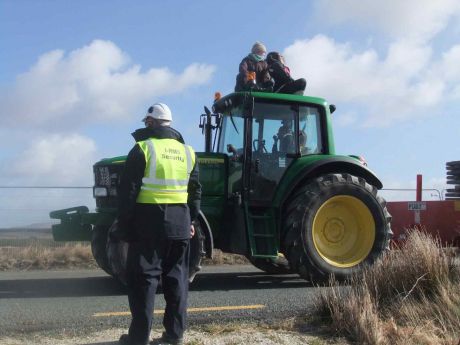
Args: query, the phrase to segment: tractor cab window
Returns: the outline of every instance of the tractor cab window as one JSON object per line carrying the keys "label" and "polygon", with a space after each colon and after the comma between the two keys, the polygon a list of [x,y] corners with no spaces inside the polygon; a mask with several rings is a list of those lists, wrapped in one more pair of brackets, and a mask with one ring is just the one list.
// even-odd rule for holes
{"label": "tractor cab window", "polygon": [[295,124],[296,114],[298,107],[287,104],[280,104],[265,102],[256,102],[254,107],[252,133],[252,159],[253,173],[251,179],[252,183],[251,194],[253,200],[264,201],[271,200],[278,184],[293,158],[287,154],[295,154],[298,143],[295,134]]}
{"label": "tractor cab window", "polygon": [[321,133],[320,119],[320,115],[318,109],[313,107],[301,106],[299,110],[299,141],[300,151],[301,155],[315,154],[323,152]]}
{"label": "tractor cab window", "polygon": [[295,153],[295,137],[294,133],[295,129],[294,123],[295,119],[295,110],[288,105],[271,104],[261,103],[256,105],[254,112],[253,133],[253,152],[258,153],[281,153],[279,154]]}
{"label": "tractor cab window", "polygon": [[243,150],[244,136],[244,121],[240,107],[232,110],[231,116],[229,113],[224,114],[218,148],[218,152],[229,155],[228,178],[228,194],[231,195],[236,192],[240,192],[242,183],[242,160],[244,149]]}

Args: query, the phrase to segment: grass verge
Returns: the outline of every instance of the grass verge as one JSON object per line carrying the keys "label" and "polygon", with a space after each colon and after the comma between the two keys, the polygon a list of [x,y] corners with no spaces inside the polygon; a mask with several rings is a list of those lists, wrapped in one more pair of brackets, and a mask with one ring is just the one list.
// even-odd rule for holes
{"label": "grass verge", "polygon": [[[98,266],[92,255],[90,244],[82,243],[53,246],[53,242],[50,243],[37,241],[32,241],[32,244],[28,244],[23,240],[18,247],[16,242],[14,246],[8,245],[4,246],[0,246],[0,271],[15,270],[65,269],[71,269],[75,268],[88,269],[97,268]],[[203,259],[203,265],[226,265],[249,264],[249,262],[244,256],[240,255],[223,253],[221,250],[214,250],[213,259]]]}
{"label": "grass verge", "polygon": [[343,286],[334,280],[330,280],[328,289],[322,289],[316,304],[316,313],[323,320],[328,322],[332,330],[354,342],[361,344],[377,345],[390,344],[418,345],[431,344],[460,345],[460,268],[455,262],[455,257],[445,252],[438,241],[426,233],[414,230],[410,232],[407,241],[396,250],[392,250],[372,266],[355,275],[347,282],[350,286]]}
{"label": "grass verge", "polygon": [[92,255],[90,245],[82,244],[78,244],[72,245],[68,244],[60,247],[49,247],[38,244],[15,248],[14,251],[7,247],[0,247],[0,271],[13,270],[57,269],[62,268],[96,268],[97,265]]}

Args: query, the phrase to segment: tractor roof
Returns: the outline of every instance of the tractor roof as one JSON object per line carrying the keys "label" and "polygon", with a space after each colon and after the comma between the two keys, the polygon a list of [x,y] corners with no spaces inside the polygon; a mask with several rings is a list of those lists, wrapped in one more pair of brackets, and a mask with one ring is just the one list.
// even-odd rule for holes
{"label": "tractor roof", "polygon": [[234,92],[223,97],[214,103],[213,108],[217,111],[224,111],[224,109],[227,109],[233,105],[240,104],[246,96],[251,96],[257,99],[264,99],[278,101],[289,101],[305,103],[312,104],[317,104],[321,105],[326,106],[327,104],[326,100],[322,98],[307,96],[291,94],[274,93],[262,92]]}

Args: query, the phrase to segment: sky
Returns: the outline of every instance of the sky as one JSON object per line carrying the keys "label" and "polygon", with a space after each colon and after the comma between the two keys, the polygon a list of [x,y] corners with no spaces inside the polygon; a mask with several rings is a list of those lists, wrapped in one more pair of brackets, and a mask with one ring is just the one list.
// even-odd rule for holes
{"label": "sky", "polygon": [[[268,50],[282,52],[294,78],[304,77],[307,81],[306,95],[322,97],[337,106],[333,121],[336,149],[337,153],[362,155],[387,189],[415,189],[416,174],[423,174],[423,188],[438,190],[423,192],[424,200],[437,199],[446,187],[446,162],[460,159],[460,1],[453,0],[364,1],[360,0],[220,1],[142,1],[110,0],[88,1],[0,0],[0,186],[93,186],[92,164],[102,158],[127,154],[134,143],[130,133],[142,126],[141,120],[150,105],[157,102],[167,103],[173,112],[173,125],[196,150],[203,150],[204,139],[197,125],[204,105],[211,106],[215,90],[225,94],[233,90],[239,63],[255,41],[263,41]],[[0,188],[0,227],[45,221],[50,210],[80,205],[95,208],[90,190],[40,190]],[[383,191],[382,195],[388,200],[415,200],[415,192]]]}

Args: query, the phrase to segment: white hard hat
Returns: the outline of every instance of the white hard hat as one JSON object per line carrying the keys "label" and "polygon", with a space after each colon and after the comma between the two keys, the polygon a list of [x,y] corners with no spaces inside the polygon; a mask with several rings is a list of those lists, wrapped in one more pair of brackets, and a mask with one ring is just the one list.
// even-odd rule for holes
{"label": "white hard hat", "polygon": [[151,117],[155,119],[167,121],[172,121],[172,116],[171,111],[167,105],[163,103],[156,103],[149,107],[145,116],[142,121],[143,121],[144,123],[147,118],[147,117]]}

